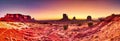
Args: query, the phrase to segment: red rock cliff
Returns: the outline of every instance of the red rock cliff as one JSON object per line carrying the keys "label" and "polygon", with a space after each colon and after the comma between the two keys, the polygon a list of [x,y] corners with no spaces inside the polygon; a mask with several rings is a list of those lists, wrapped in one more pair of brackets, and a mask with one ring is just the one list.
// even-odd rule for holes
{"label": "red rock cliff", "polygon": [[16,14],[8,14],[4,16],[5,17],[0,18],[0,21],[15,21],[26,22],[30,22],[35,20],[31,18],[32,17],[28,15]]}

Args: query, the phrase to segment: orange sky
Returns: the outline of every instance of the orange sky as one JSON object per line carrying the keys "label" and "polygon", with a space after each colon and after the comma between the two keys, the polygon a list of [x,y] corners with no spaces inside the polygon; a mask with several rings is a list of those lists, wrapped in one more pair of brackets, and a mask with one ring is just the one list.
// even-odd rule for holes
{"label": "orange sky", "polygon": [[[116,3],[111,1],[46,1],[42,3],[37,2],[39,3],[36,2],[35,4],[38,4],[33,6],[36,6],[31,8],[32,7],[25,8],[27,7],[20,4],[19,6],[17,5],[15,5],[14,9],[12,6],[10,10],[10,7],[5,9],[6,10],[1,13],[20,13],[30,15],[36,19],[39,20],[47,20],[51,19],[49,20],[56,19],[61,19],[62,18],[62,14],[65,13],[70,17],[68,18],[72,19],[74,16],[78,19],[84,19],[89,15],[90,15],[94,18],[105,17],[112,14],[113,13],[120,13],[120,9],[118,4],[120,3]],[[4,15],[6,14],[1,14]],[[14,10],[11,10],[12,9]]]}

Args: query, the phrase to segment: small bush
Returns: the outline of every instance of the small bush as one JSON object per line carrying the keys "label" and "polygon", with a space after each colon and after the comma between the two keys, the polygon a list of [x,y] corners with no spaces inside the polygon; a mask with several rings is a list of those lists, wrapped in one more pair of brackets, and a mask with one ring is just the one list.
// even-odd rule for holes
{"label": "small bush", "polygon": [[81,26],[83,24],[80,23],[76,26]]}
{"label": "small bush", "polygon": [[89,23],[88,24],[89,27],[93,26],[93,23],[91,22]]}
{"label": "small bush", "polygon": [[43,22],[43,24],[50,24],[47,22]]}
{"label": "small bush", "polygon": [[68,25],[64,25],[63,27],[65,31],[66,30],[68,29]]}

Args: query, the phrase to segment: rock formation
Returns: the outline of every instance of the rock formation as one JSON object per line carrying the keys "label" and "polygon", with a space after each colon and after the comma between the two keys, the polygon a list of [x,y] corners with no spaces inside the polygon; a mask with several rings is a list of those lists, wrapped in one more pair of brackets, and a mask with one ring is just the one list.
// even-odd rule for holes
{"label": "rock formation", "polygon": [[105,18],[104,17],[104,21],[109,22],[114,21],[118,21],[120,18],[119,19],[120,15],[120,14],[112,14],[112,15]]}
{"label": "rock formation", "polygon": [[68,21],[69,19],[67,15],[68,14],[63,14],[63,18],[60,20],[64,21]]}
{"label": "rock formation", "polygon": [[30,18],[32,17],[28,15],[16,14],[8,14],[4,16],[5,17],[0,18],[1,21],[16,21],[27,22],[34,21],[34,19]]}
{"label": "rock formation", "polygon": [[76,20],[76,19],[75,15],[72,20]]}
{"label": "rock formation", "polygon": [[87,21],[92,21],[92,17],[91,16],[87,16]]}

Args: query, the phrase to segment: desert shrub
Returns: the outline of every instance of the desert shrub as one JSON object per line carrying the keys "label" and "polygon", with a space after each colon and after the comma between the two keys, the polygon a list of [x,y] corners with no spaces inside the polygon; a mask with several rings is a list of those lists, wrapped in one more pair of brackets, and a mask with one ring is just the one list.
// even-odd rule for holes
{"label": "desert shrub", "polygon": [[43,24],[50,24],[47,22],[43,22]]}
{"label": "desert shrub", "polygon": [[73,22],[70,24],[75,24]]}
{"label": "desert shrub", "polygon": [[76,26],[81,26],[83,24],[80,23]]}
{"label": "desert shrub", "polygon": [[89,27],[93,26],[93,23],[91,22],[89,23],[88,24]]}
{"label": "desert shrub", "polygon": [[63,28],[65,30],[69,29],[68,28],[68,25],[64,25]]}

